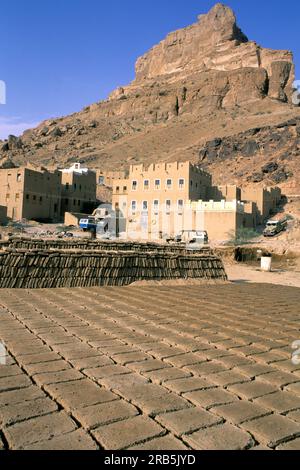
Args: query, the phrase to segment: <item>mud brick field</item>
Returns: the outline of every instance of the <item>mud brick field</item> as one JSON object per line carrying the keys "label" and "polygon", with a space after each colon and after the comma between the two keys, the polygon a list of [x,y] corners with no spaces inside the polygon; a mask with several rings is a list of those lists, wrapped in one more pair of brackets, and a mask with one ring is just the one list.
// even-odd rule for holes
{"label": "mud brick field", "polygon": [[259,284],[201,286],[145,286],[31,290],[3,289],[0,296],[0,338],[6,350],[2,347],[0,371],[0,449],[139,449],[162,450],[207,449],[300,449],[300,366],[292,363],[292,343],[300,338],[300,289]]}

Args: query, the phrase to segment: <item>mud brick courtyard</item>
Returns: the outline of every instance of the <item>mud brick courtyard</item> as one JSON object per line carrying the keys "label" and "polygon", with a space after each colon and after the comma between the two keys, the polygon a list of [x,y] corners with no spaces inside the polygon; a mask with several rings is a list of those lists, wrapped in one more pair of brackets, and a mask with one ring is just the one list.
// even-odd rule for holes
{"label": "mud brick courtyard", "polygon": [[227,449],[233,450],[300,449],[300,366],[292,363],[292,343],[300,338],[299,310],[300,289],[259,284],[164,287],[144,286],[38,290],[0,290],[0,338],[7,351],[6,358],[2,353],[0,369],[0,449],[148,449],[152,450]]}

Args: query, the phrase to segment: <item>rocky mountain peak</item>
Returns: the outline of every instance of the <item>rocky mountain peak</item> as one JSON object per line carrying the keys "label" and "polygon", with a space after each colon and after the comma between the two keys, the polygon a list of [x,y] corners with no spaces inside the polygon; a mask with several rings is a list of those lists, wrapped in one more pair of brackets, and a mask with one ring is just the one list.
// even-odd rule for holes
{"label": "rocky mountain peak", "polygon": [[[291,94],[294,77],[293,57],[291,52],[283,50],[273,50],[260,47],[256,42],[250,41],[237,25],[236,17],[232,9],[218,2],[207,14],[199,15],[197,23],[169,34],[166,38],[136,61],[136,84],[147,81],[161,79],[173,82],[174,80],[183,79],[192,74],[214,71],[226,72],[241,71],[245,74],[247,69],[252,69],[252,82],[254,71],[256,75],[255,81],[265,82],[257,87],[265,90],[269,88],[269,97],[284,101],[288,101]],[[248,83],[245,83],[244,91]]]}
{"label": "rocky mountain peak", "polygon": [[212,42],[217,43],[221,41],[236,40],[240,42],[248,42],[248,38],[241,30],[237,25],[236,20],[236,16],[231,8],[221,3],[217,3],[207,14],[198,16],[198,21],[201,29],[206,31],[211,36]]}

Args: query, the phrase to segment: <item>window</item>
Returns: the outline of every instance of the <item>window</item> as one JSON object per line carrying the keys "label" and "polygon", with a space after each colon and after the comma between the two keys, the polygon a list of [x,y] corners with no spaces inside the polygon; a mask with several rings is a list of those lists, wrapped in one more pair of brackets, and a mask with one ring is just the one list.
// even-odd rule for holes
{"label": "window", "polygon": [[167,179],[166,184],[167,189],[172,189],[172,179]]}
{"label": "window", "polygon": [[15,196],[15,200],[18,200],[19,198],[19,193],[16,193]]}
{"label": "window", "polygon": [[54,205],[54,212],[57,213],[58,209],[58,205],[56,202]]}
{"label": "window", "polygon": [[76,206],[76,200],[74,199],[73,201],[73,205]]}
{"label": "window", "polygon": [[136,212],[137,206],[137,205],[136,201],[132,201],[131,206],[131,208],[132,212]]}
{"label": "window", "polygon": [[123,188],[123,192],[127,192],[127,186],[124,186]]}
{"label": "window", "polygon": [[66,190],[69,190],[69,183],[66,183]]}
{"label": "window", "polygon": [[170,213],[171,209],[171,202],[170,200],[166,200],[166,212],[169,213]]}
{"label": "window", "polygon": [[185,184],[185,180],[181,178],[180,180],[179,178],[179,189],[184,189]]}
{"label": "window", "polygon": [[144,180],[144,190],[149,190],[149,185],[150,187],[149,181],[150,180]]}
{"label": "window", "polygon": [[138,186],[137,181],[133,181],[132,184],[132,190],[135,191],[137,190],[137,184]]}
{"label": "window", "polygon": [[26,200],[29,200],[29,194],[26,194]]}
{"label": "window", "polygon": [[153,209],[155,213],[156,211],[156,214],[159,210],[159,202],[158,200],[154,200],[153,203]]}
{"label": "window", "polygon": [[193,181],[191,179],[190,184],[191,188],[193,185]]}
{"label": "window", "polygon": [[82,188],[82,185],[80,184],[79,189],[81,192]]}
{"label": "window", "polygon": [[37,197],[36,199],[36,195],[33,195],[33,201],[36,201]]}
{"label": "window", "polygon": [[19,172],[17,175],[17,182],[21,182],[21,175]]}
{"label": "window", "polygon": [[144,211],[148,211],[148,201],[143,201],[143,206],[142,204],[143,210]]}
{"label": "window", "polygon": [[103,176],[99,176],[98,183],[100,185],[104,185],[105,183],[105,177]]}
{"label": "window", "polygon": [[116,193],[119,193],[120,192],[120,188],[118,185],[116,188]]}
{"label": "window", "polygon": [[78,207],[80,207],[80,200],[78,200]]}
{"label": "window", "polygon": [[161,183],[159,179],[155,180],[155,189],[157,190],[161,189],[160,188]]}
{"label": "window", "polygon": [[178,200],[178,211],[181,212],[183,211],[184,203],[184,201],[182,200]]}
{"label": "window", "polygon": [[74,184],[74,190],[78,189],[77,188],[77,184],[75,182]]}
{"label": "window", "polygon": [[42,202],[43,200],[42,196],[40,196],[39,201]]}

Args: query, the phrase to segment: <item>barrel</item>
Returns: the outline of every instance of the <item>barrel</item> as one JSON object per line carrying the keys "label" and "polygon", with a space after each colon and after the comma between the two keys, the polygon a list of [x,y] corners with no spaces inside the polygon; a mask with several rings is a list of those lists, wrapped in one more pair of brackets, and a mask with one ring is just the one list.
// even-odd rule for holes
{"label": "barrel", "polygon": [[265,256],[261,257],[261,270],[267,272],[271,272],[272,264],[272,257],[270,256]]}

